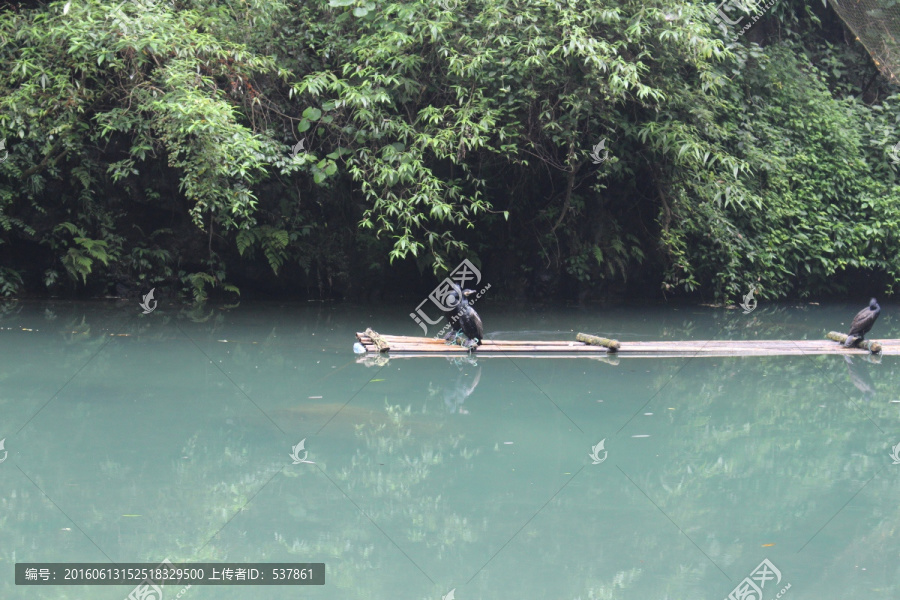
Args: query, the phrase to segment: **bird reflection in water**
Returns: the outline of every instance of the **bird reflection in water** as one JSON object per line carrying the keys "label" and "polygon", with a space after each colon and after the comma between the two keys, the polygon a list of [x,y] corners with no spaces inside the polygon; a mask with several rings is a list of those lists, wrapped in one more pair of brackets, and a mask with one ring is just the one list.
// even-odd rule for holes
{"label": "bird reflection in water", "polygon": [[[871,401],[874,397],[876,391],[869,374],[869,367],[866,365],[854,363],[850,356],[844,355],[850,381],[863,395],[863,400],[867,402]],[[874,361],[862,359],[866,362],[872,362]]]}
{"label": "bird reflection in water", "polygon": [[458,374],[442,387],[444,403],[449,413],[469,414],[467,409],[463,405],[465,401],[474,391],[480,381],[481,373],[481,368],[474,357],[470,356],[450,358],[446,359],[458,369]]}

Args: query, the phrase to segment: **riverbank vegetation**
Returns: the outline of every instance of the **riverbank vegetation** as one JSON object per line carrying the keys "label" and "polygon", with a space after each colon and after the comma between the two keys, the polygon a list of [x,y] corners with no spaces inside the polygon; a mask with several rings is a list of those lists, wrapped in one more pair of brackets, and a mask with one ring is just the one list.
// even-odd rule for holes
{"label": "riverbank vegetation", "polygon": [[438,0],[431,2],[355,0],[133,1],[15,2],[0,12],[0,131],[7,158],[0,166],[0,294],[103,294],[162,287],[201,301],[211,294],[295,294],[321,298],[364,297],[426,289],[466,257],[505,295],[573,299],[689,296],[733,302],[755,285],[762,299],[892,293],[900,279],[900,192],[894,160],[899,97],[830,7],[790,0],[773,5],[746,34],[715,24],[716,4],[679,1]]}

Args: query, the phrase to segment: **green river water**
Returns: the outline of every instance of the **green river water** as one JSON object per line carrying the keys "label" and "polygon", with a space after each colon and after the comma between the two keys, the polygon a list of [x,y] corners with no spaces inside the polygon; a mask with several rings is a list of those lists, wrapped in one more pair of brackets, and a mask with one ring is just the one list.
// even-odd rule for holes
{"label": "green river water", "polygon": [[[145,316],[133,301],[8,303],[0,316],[0,440],[0,599],[126,599],[131,586],[16,586],[13,564],[29,562],[325,562],[326,580],[323,586],[165,586],[163,598],[204,599],[547,599],[722,600],[754,572],[763,592],[761,599],[900,598],[900,465],[891,456],[900,439],[900,374],[897,357],[834,356],[634,358],[605,359],[496,357],[368,360],[353,355],[354,332],[371,327],[383,333],[421,334],[409,315],[416,302],[371,306],[258,303],[189,314],[166,305]],[[578,330],[628,340],[731,339],[820,339],[829,329],[844,330],[860,305],[761,305],[753,312],[689,306],[532,310],[479,302],[487,336],[499,339],[572,339]],[[885,304],[870,338],[900,338],[900,322]],[[303,440],[302,462],[294,464],[292,449]]]}

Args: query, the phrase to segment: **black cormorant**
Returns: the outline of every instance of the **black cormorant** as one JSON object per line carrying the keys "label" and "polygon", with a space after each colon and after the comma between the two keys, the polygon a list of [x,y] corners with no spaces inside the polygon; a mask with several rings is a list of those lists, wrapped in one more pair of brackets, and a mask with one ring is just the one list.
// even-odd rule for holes
{"label": "black cormorant", "polygon": [[460,323],[464,334],[478,345],[480,345],[484,336],[483,325],[480,317],[468,301],[468,297],[476,293],[474,290],[467,289],[462,291],[463,297],[458,312]]}
{"label": "black cormorant", "polygon": [[448,294],[448,305],[453,306],[453,301],[458,300],[456,312],[451,319],[451,332],[447,336],[454,335],[457,331],[461,330],[469,340],[468,347],[476,346],[481,344],[483,337],[483,324],[477,312],[472,308],[467,299],[471,295],[475,294],[475,291],[470,289],[462,290],[454,282],[453,287],[453,291]]}
{"label": "black cormorant", "polygon": [[864,335],[869,332],[880,314],[881,309],[875,298],[871,298],[870,302],[868,307],[860,311],[854,318],[847,338],[844,343],[844,347],[849,347],[854,346],[864,339]]}
{"label": "black cormorant", "polygon": [[462,331],[457,314],[459,307],[459,299],[461,295],[457,294],[456,290],[452,290],[447,295],[445,301],[446,305],[452,309],[448,324],[449,328],[448,332],[444,335],[444,339],[448,341],[455,339]]}

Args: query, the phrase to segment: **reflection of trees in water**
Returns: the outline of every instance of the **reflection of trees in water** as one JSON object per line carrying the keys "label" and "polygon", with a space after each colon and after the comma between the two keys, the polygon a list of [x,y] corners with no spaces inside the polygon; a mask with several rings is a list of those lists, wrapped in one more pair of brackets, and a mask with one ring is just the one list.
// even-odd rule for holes
{"label": "reflection of trees in water", "polygon": [[[359,444],[340,467],[341,457],[332,457],[324,468],[343,490],[390,538],[415,559],[426,556],[456,565],[482,541],[484,531],[493,516],[486,510],[483,522],[473,523],[469,517],[452,508],[445,491],[452,486],[460,471],[472,471],[481,448],[473,448],[457,425],[458,418],[450,409],[457,411],[478,385],[482,370],[472,359],[463,361],[451,360],[450,374],[441,368],[439,382],[432,381],[420,409],[392,404],[385,398],[384,413],[353,425],[354,436]],[[394,552],[374,551],[391,545],[362,515],[350,522],[335,523],[328,515],[328,506],[297,502],[290,509],[307,521],[314,513],[318,518],[318,534],[304,538],[281,539],[280,543],[290,553],[299,556],[318,556],[327,558],[330,573],[336,573],[338,588],[368,590],[375,597],[391,594],[398,570],[407,571],[412,565],[398,565]],[[328,530],[322,531],[322,523],[328,523]]]}
{"label": "reflection of trees in water", "polygon": [[[673,458],[645,463],[636,481],[695,542],[723,568],[759,551],[757,542],[777,541],[795,551],[875,474],[889,446],[882,432],[869,420],[885,425],[896,420],[896,411],[887,402],[858,405],[858,397],[845,396],[847,385],[832,386],[830,380],[846,381],[845,362],[837,356],[757,359],[698,359],[710,368],[685,369],[685,374],[670,381],[656,406],[684,397],[673,414],[675,427],[662,429],[653,435],[659,447],[674,449]],[[828,526],[832,531],[819,540],[877,536],[884,519],[853,510],[852,533],[846,533],[847,521],[836,520]],[[896,382],[896,358],[879,365],[868,365],[872,376],[851,372],[852,382],[877,399],[876,390],[891,390]],[[878,493],[881,498],[896,497],[900,487],[894,480]],[[813,573],[821,569],[809,562],[815,552],[797,557]],[[900,523],[900,514],[890,517],[895,529]]]}
{"label": "reflection of trees in water", "polygon": [[[37,538],[41,544],[30,555],[64,561],[84,560],[65,551],[74,547],[85,551],[86,534],[111,556],[119,560],[157,562],[167,555],[174,560],[219,560],[227,554],[217,543],[208,544],[200,554],[196,553],[258,490],[280,463],[262,467],[248,463],[247,457],[253,454],[253,442],[231,439],[226,431],[202,431],[186,440],[178,458],[166,461],[172,450],[162,442],[178,439],[171,426],[172,414],[138,423],[113,423],[116,408],[130,393],[143,400],[154,397],[134,388],[133,373],[123,373],[118,355],[133,342],[184,341],[184,335],[172,326],[174,317],[156,314],[152,320],[139,318],[137,306],[127,311],[118,306],[109,311],[95,306],[88,311],[74,304],[51,305],[42,311],[0,311],[0,326],[24,323],[25,330],[13,334],[35,336],[27,360],[15,361],[2,374],[18,385],[15,391],[6,386],[5,393],[14,394],[17,404],[39,408],[56,389],[32,391],[23,382],[39,380],[48,369],[64,374],[80,373],[39,415],[45,425],[66,422],[73,425],[51,435],[50,444],[31,445],[21,465],[35,481],[72,518],[72,522],[36,488],[26,482],[24,489],[0,488],[0,526],[13,536],[22,532],[22,543],[4,544],[0,555],[9,558],[18,549],[21,562]],[[102,443],[84,438],[83,423],[106,423],[113,429],[163,430],[159,455],[136,456],[130,447],[111,447],[100,456],[94,451]],[[203,327],[222,324],[221,314]],[[15,524],[3,523],[6,515],[15,515]],[[145,513],[130,518],[123,513]],[[5,394],[0,391],[0,403],[6,402]],[[149,512],[134,506],[153,507]],[[34,412],[25,411],[23,421]]]}
{"label": "reflection of trees in water", "polygon": [[[897,357],[884,357],[879,365],[834,356],[762,358],[699,358],[687,361],[674,379],[667,360],[642,362],[654,389],[662,389],[646,410],[654,412],[646,454],[622,454],[630,429],[608,443],[610,460],[579,474],[500,555],[540,550],[524,559],[515,579],[501,582],[492,572],[491,586],[478,589],[480,599],[532,597],[552,569],[565,575],[554,579],[553,597],[587,598],[725,596],[731,589],[718,572],[644,496],[643,492],[733,579],[758,564],[762,543],[777,542],[776,550],[794,552],[884,465],[891,443],[868,419],[889,431],[897,416]],[[93,464],[104,507],[132,505],[135,498],[151,496],[162,511],[140,523],[111,520],[109,510],[80,510],[77,524],[102,541],[120,539],[120,550],[140,552],[134,560],[279,560],[286,559],[325,561],[329,565],[328,585],[340,590],[368,590],[372,597],[389,597],[399,568],[384,536],[355,507],[343,512],[354,518],[335,520],[334,503],[349,504],[324,481],[325,494],[309,485],[320,467],[414,560],[429,555],[455,573],[470,555],[495,552],[493,533],[519,499],[485,489],[477,523],[443,494],[479,468],[480,442],[462,428],[474,417],[460,414],[479,383],[490,376],[491,360],[482,366],[464,363],[437,370],[419,408],[388,400],[377,416],[357,421],[345,453],[338,446],[304,470],[287,468],[269,483],[264,494],[254,496],[285,462],[258,460],[260,441],[213,427],[186,436],[176,459],[159,466],[156,457],[103,456]],[[896,503],[900,482],[884,470],[850,504],[863,510],[843,510],[803,553],[779,563],[790,582],[796,572],[827,574],[814,584],[823,598],[837,587],[855,588],[846,564],[865,564],[885,597],[897,597],[896,542],[889,534],[900,526]],[[0,553],[9,564],[35,543],[50,547],[68,521],[45,523],[57,510],[33,488],[0,491],[0,525],[8,545]],[[75,369],[95,352],[110,330],[95,326],[96,320],[62,314],[52,323],[64,344],[41,344],[39,360]],[[277,375],[282,364],[297,364],[288,346],[236,344],[228,370],[250,360]],[[71,448],[64,437],[30,461],[41,466],[39,483],[70,481],[65,462],[57,459]],[[161,339],[184,339],[173,327],[150,327],[136,319],[120,331]],[[93,506],[99,492],[79,485],[66,490],[66,506]],[[116,362],[103,352],[91,363],[92,377],[115,371]],[[172,474],[166,485],[148,488],[141,476],[150,469]],[[786,312],[786,322],[759,335],[773,338],[796,329]],[[724,326],[722,337],[744,335],[745,325],[738,318]],[[98,417],[91,405],[75,406],[69,414],[79,420]],[[667,333],[676,340],[696,331],[691,321]],[[647,398],[622,398],[618,401],[638,409]],[[618,464],[636,481],[639,491],[614,468]],[[824,571],[819,559],[825,552],[833,564]],[[222,535],[214,536],[236,514]]]}
{"label": "reflection of trees in water", "polygon": [[[436,547],[441,551],[462,541],[470,542],[476,539],[475,531],[465,518],[450,510],[440,492],[446,484],[445,480],[429,487],[430,480],[438,473],[441,480],[452,475],[453,468],[472,460],[478,451],[469,451],[463,434],[442,431],[443,427],[432,433],[417,431],[406,423],[414,415],[410,406],[385,405],[385,410],[390,418],[388,422],[362,424],[357,428],[356,437],[365,445],[351,457],[350,464],[339,472],[337,477],[347,484],[348,495],[379,501],[368,511],[376,522],[392,525],[392,531],[404,531],[409,542],[422,543],[429,548]],[[386,461],[379,465],[377,457],[383,457]]]}
{"label": "reflection of trees in water", "polygon": [[[437,579],[448,573],[464,573],[468,578],[508,540],[496,536],[496,527],[512,536],[527,519],[511,515],[523,502],[503,488],[484,489],[475,519],[454,507],[447,493],[464,480],[463,474],[478,470],[479,447],[472,447],[464,434],[456,432],[457,423],[469,423],[448,410],[444,399],[470,395],[480,380],[482,367],[471,364],[453,364],[448,378],[445,370],[440,370],[442,377],[431,381],[426,408],[441,407],[439,413],[385,403],[386,418],[357,425],[356,435],[362,444],[335,477],[345,491],[392,540]],[[529,560],[552,565],[568,575],[562,580],[554,579],[553,597],[611,598],[640,579],[641,569],[612,567],[599,560],[598,545],[605,545],[604,539],[614,538],[616,548],[607,550],[611,556],[630,543],[629,523],[619,520],[618,533],[610,535],[608,520],[597,519],[597,508],[605,499],[598,490],[590,503],[580,502],[583,497],[565,500],[566,506],[547,513],[541,519],[561,522],[551,530],[573,534],[577,530],[577,540],[552,534],[540,538],[537,529],[528,526],[518,539],[540,547],[540,553]],[[340,539],[348,540],[348,551],[328,561],[344,578],[356,573],[357,581],[341,580],[342,587],[367,590],[374,598],[390,593],[388,572],[397,570],[394,553],[383,551],[391,544],[362,518],[359,522],[337,524]],[[546,584],[523,572],[515,580],[479,589],[479,598],[528,597],[536,589],[546,590]],[[290,551],[322,552],[328,547],[323,532],[319,541],[285,542]],[[429,416],[441,427],[435,432],[426,431],[412,422]],[[545,499],[525,500],[537,510]]]}

